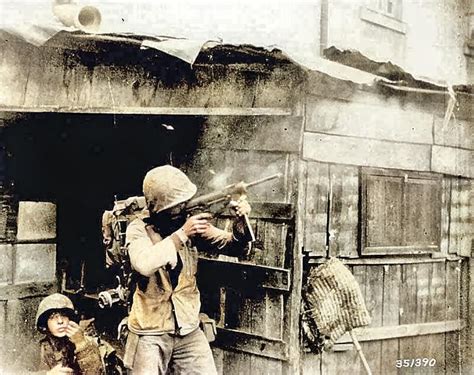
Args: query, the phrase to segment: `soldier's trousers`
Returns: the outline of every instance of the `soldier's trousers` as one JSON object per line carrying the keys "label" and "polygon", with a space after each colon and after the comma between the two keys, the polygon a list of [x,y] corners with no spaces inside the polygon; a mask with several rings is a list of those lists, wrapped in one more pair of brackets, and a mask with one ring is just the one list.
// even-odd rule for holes
{"label": "soldier's trousers", "polygon": [[163,375],[167,374],[180,375],[216,375],[217,373],[209,344],[203,332],[199,328],[185,336],[168,335],[170,334],[141,336],[139,338],[131,374],[136,375]]}

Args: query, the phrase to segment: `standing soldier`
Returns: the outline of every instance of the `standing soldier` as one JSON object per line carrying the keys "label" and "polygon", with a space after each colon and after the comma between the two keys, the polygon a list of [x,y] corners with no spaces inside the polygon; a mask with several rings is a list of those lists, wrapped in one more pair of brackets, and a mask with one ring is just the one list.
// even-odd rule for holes
{"label": "standing soldier", "polygon": [[126,240],[132,268],[139,274],[131,310],[128,321],[129,333],[126,346],[125,365],[132,369],[132,374],[202,374],[208,375],[217,374],[210,347],[204,334],[199,328],[200,296],[196,281],[198,257],[197,246],[201,243],[223,250],[236,249],[244,249],[250,238],[243,217],[250,212],[250,206],[244,196],[239,200],[235,210],[237,218],[234,223],[232,232],[220,230],[209,223],[210,215],[205,213],[187,217],[184,209],[187,201],[195,195],[197,188],[182,171],[171,166],[162,166],[150,170],[146,175],[143,182],[143,189],[149,213],[149,217],[136,219],[127,227]]}

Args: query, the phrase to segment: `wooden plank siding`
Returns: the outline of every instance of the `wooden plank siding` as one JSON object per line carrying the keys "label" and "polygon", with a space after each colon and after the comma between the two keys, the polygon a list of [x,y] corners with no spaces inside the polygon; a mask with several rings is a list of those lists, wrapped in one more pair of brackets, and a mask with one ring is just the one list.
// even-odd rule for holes
{"label": "wooden plank siding", "polygon": [[[355,265],[350,267],[360,286],[368,309],[372,317],[372,322],[366,329],[362,329],[360,339],[364,353],[374,374],[395,374],[399,373],[395,365],[397,359],[428,358],[436,358],[436,366],[432,368],[411,369],[412,373],[452,374],[458,373],[459,361],[459,330],[463,328],[464,322],[460,320],[459,309],[460,291],[459,287],[460,267],[459,260],[417,264],[369,265]],[[339,374],[349,370],[351,374],[366,374],[353,346],[346,347],[352,340],[345,334],[336,344],[334,351],[322,353],[322,364],[319,355],[307,353],[303,356],[303,373]],[[314,371],[314,366],[321,366],[321,371]],[[383,332],[376,328],[393,328]]]}
{"label": "wooden plank siding", "polygon": [[[383,294],[384,287],[383,280],[383,267],[371,267],[365,266],[366,275],[365,300],[367,308],[372,320],[370,325],[374,327],[383,325],[383,305],[380,301],[380,298]],[[374,374],[379,374],[383,372],[381,358],[382,360],[382,342],[379,341],[360,343],[368,361],[370,367]],[[359,360],[359,372],[363,374],[364,368],[361,362]]]}
{"label": "wooden plank siding", "polygon": [[[446,288],[445,311],[446,320],[459,317],[461,314],[460,306],[461,292],[461,287],[460,283],[461,277],[461,266],[460,262],[450,262],[446,264]],[[445,338],[446,368],[450,370],[453,373],[459,373],[461,369],[460,362],[460,336],[459,332],[454,332],[452,333],[446,334]]]}
{"label": "wooden plank siding", "polygon": [[[24,42],[7,42],[2,39],[0,51],[0,59],[2,63],[2,83],[7,89],[0,94],[0,106],[7,111],[9,107],[39,109],[43,108],[47,112],[54,111],[51,106],[59,110],[68,108],[87,109],[95,108],[97,114],[102,109],[116,113],[128,113],[127,108],[157,107],[188,108],[212,108],[216,107],[231,108],[292,108],[295,100],[294,90],[301,82],[302,77],[300,68],[293,64],[278,64],[269,68],[261,64],[246,64],[243,70],[241,64],[196,64],[192,66],[175,58],[151,49],[142,50],[137,47],[121,45],[122,53],[116,54],[117,44],[106,42],[94,51],[67,50],[45,46],[36,48]],[[281,85],[280,81],[285,81],[285,85]]]}
{"label": "wooden plank siding", "polygon": [[441,190],[441,230],[440,237],[441,235],[440,244],[440,251],[442,255],[447,256],[449,252],[449,243],[450,221],[451,192],[451,187],[452,183],[450,178],[443,178]]}
{"label": "wooden plank siding", "polygon": [[444,119],[440,117],[435,117],[434,124],[434,143],[440,145],[474,150],[474,130],[470,122],[466,121],[461,121],[456,118],[452,118],[449,122],[445,123]]}
{"label": "wooden plank siding", "polygon": [[473,248],[474,234],[473,216],[474,208],[474,184],[472,180],[461,178],[452,178],[452,189],[450,209],[450,225],[449,248],[449,252],[464,256],[470,256]]}
{"label": "wooden plank siding", "polygon": [[[78,111],[97,113],[156,113],[198,115],[204,116],[196,153],[182,166],[203,193],[242,180],[248,181],[281,171],[283,178],[249,190],[249,199],[263,205],[269,202],[298,210],[271,217],[259,214],[251,217],[257,240],[245,261],[257,266],[285,268],[291,271],[291,290],[273,290],[265,285],[250,289],[242,285],[219,285],[209,282],[202,283],[203,310],[218,320],[219,328],[230,335],[235,331],[249,339],[234,346],[213,348],[219,372],[227,374],[290,374],[299,364],[298,320],[301,286],[301,249],[310,257],[334,256],[365,261],[360,248],[360,170],[364,167],[426,171],[471,176],[472,143],[458,139],[470,131],[465,126],[456,133],[440,126],[439,117],[445,107],[445,98],[435,100],[435,104],[409,93],[402,98],[390,99],[357,90],[354,85],[319,75],[310,79],[308,91],[314,90],[313,83],[326,94],[346,101],[337,107],[319,97],[308,98],[303,117],[293,111],[301,82],[300,71],[289,64],[268,69],[253,65],[195,65],[195,69],[181,63],[161,72],[154,51],[139,51],[140,58],[130,54],[130,60],[121,65],[99,59],[87,65],[85,57],[53,48],[40,49],[7,44],[0,52],[0,57],[9,70],[4,92],[0,94],[0,109]],[[359,283],[372,318],[371,328],[401,326],[412,327],[413,334],[365,340],[361,344],[374,373],[396,373],[395,360],[405,358],[437,358],[437,367],[432,372],[449,374],[460,369],[458,320],[460,316],[460,264],[446,259],[431,259],[427,254],[421,263],[395,252],[390,259],[391,264],[352,264],[352,270]],[[472,246],[472,180],[443,177],[442,201],[440,239],[442,255],[468,255]],[[302,374],[365,374],[357,352],[344,346],[320,355],[302,354]],[[34,309],[19,300],[4,302],[5,314],[13,325],[24,319],[29,326],[18,326],[31,330],[32,317],[25,313]],[[403,230],[391,217],[390,239],[395,246]],[[416,195],[424,206],[437,198],[420,189]],[[397,205],[396,186],[387,186],[387,203]],[[473,117],[464,105],[460,118]],[[375,220],[381,220],[387,212],[377,211]],[[446,322],[451,323],[449,332],[439,328]],[[149,63],[143,65],[138,61],[144,56]],[[413,237],[416,225],[406,235]],[[0,255],[9,259],[8,249]],[[9,271],[3,278],[10,282]]]}
{"label": "wooden plank siding", "polygon": [[[433,140],[432,124],[434,119],[431,114],[422,112],[415,108],[403,109],[395,103],[389,102],[382,106],[328,99],[316,99],[308,96],[307,103],[307,121],[305,130],[311,132],[358,137],[364,139],[375,139],[399,142],[432,144]],[[383,116],[380,115],[383,110]]]}
{"label": "wooden plank siding", "polygon": [[[249,215],[257,239],[245,260],[256,267],[261,266],[284,268],[291,267],[294,261],[293,247],[295,231],[293,211],[278,209],[284,206],[296,207],[298,193],[298,156],[302,117],[269,117],[265,116],[245,117],[234,116],[216,117],[209,116],[205,120],[194,157],[184,168],[204,193],[235,182],[254,180],[277,173],[282,173],[282,178],[248,189],[248,199],[258,207],[272,205],[277,210],[264,214]],[[257,287],[247,287],[245,282],[228,285],[217,285],[214,278],[214,283],[208,280],[200,284],[201,294],[209,296],[203,299],[203,311],[209,310],[219,321],[221,338],[216,341],[219,365],[223,373],[281,374],[288,369],[288,360],[290,355],[299,363],[293,352],[299,353],[298,346],[291,348],[289,340],[297,329],[292,322],[298,319],[299,298],[293,299],[294,288],[288,291]],[[241,340],[233,343],[232,336]],[[280,148],[281,140],[285,140],[285,145]]]}
{"label": "wooden plank siding", "polygon": [[327,232],[329,201],[329,166],[325,164],[310,161],[304,162],[306,166],[305,194],[303,197],[305,203],[304,218],[303,222],[304,230],[304,250],[312,255],[318,256],[322,256],[326,255],[328,247],[328,236]]}
{"label": "wooden plank siding", "polygon": [[435,145],[432,147],[431,158],[431,171],[457,176],[462,176],[470,178],[474,178],[474,151],[451,147],[439,146]]}
{"label": "wooden plank siding", "polygon": [[[329,176],[327,185],[329,201],[324,215],[327,220],[326,228],[331,256],[344,257],[337,246],[330,243],[337,238],[334,234],[341,225],[341,217],[348,221],[350,205],[356,202],[355,221],[352,226],[355,239],[354,259],[347,258],[343,261],[351,268],[360,286],[373,322],[363,333],[361,344],[373,373],[396,374],[401,372],[395,366],[397,359],[435,358],[435,367],[412,369],[410,373],[450,374],[459,372],[463,362],[460,356],[466,323],[460,308],[463,262],[457,255],[461,254],[468,255],[472,245],[472,217],[473,207],[472,180],[422,172],[408,173],[408,180],[403,171],[379,170],[382,177],[400,173],[400,182],[408,185],[402,189],[400,185],[394,191],[412,196],[399,211],[401,216],[412,216],[411,228],[394,228],[390,243],[397,245],[403,239],[402,232],[409,242],[419,237],[416,231],[421,230],[423,238],[432,239],[439,244],[439,251],[430,256],[422,255],[408,257],[395,251],[389,256],[371,258],[359,256],[359,232],[364,216],[359,216],[359,197],[362,180],[359,175],[364,169],[356,166],[333,164],[308,159],[304,161],[306,167],[305,204],[305,250],[316,248],[308,245],[308,239],[319,238],[319,243],[323,243],[325,227],[321,225],[317,230],[307,224],[308,220],[315,221],[315,210],[327,193],[319,188],[321,176]],[[349,338],[346,334],[332,351],[316,355],[305,352],[302,356],[302,373],[317,373],[324,374],[343,373],[366,374]],[[324,261],[324,246],[318,251],[308,252],[307,267],[316,267]],[[386,207],[398,202],[390,187],[379,190],[385,192],[386,198],[382,197]],[[387,221],[386,212],[371,212],[368,219]],[[426,210],[425,217],[419,215],[417,207],[435,207],[434,202],[440,202],[436,209]],[[319,197],[310,195],[311,187],[319,187],[312,190],[323,192]],[[439,223],[425,228],[423,221]],[[425,179],[429,179],[427,187],[420,185]],[[386,238],[389,233],[386,228],[382,234]],[[378,328],[392,328],[382,333]],[[342,184],[346,184],[347,190],[345,194]],[[351,187],[351,179],[357,183]],[[367,199],[376,199],[371,195]],[[401,220],[393,221],[400,224]]]}
{"label": "wooden plank siding", "polygon": [[[303,156],[307,160],[331,163],[422,171],[429,171],[473,178],[474,174],[473,164],[474,152],[472,137],[472,110],[472,98],[464,97],[460,100],[465,107],[459,106],[453,118],[446,123],[442,117],[444,113],[441,109],[448,104],[447,96],[430,101],[411,94],[403,100],[393,97],[379,97],[365,90],[356,90],[341,84],[341,91],[334,90],[334,79],[309,75],[311,93],[306,98],[305,126]],[[323,80],[328,87],[320,85]],[[438,100],[440,105],[434,105]]]}
{"label": "wooden plank siding", "polygon": [[351,257],[358,257],[358,216],[359,212],[358,208],[359,196],[359,168],[339,165],[330,165],[330,172],[329,217],[329,250],[330,256]]}
{"label": "wooden plank siding", "polygon": [[[383,282],[382,315],[382,326],[396,326],[400,324],[400,312],[399,308],[400,304],[400,298],[401,292],[399,286],[401,278],[401,265],[383,266]],[[381,368],[386,375],[393,374],[397,374],[397,368],[393,365],[399,357],[399,353],[398,349],[399,343],[399,339],[390,339],[381,341]]]}
{"label": "wooden plank siding", "polygon": [[303,158],[306,160],[311,160],[330,163],[387,168],[402,169],[420,171],[430,171],[430,164],[431,146],[423,144],[415,144],[401,143],[345,136],[323,134],[306,132],[304,137]]}
{"label": "wooden plank siding", "polygon": [[[51,243],[56,237],[56,208],[53,204],[41,202],[16,202],[15,208],[11,208],[13,199],[10,194],[6,194],[0,199],[5,206],[2,214],[8,216],[4,220],[3,235],[0,239],[0,259],[3,263],[0,275],[0,346],[2,350],[0,357],[1,371],[8,373],[22,373],[26,368],[30,368],[37,360],[39,353],[37,343],[40,335],[35,325],[35,316],[39,303],[44,296],[57,291],[55,276],[56,270],[56,243]],[[12,220],[11,216],[14,211],[17,216]]]}

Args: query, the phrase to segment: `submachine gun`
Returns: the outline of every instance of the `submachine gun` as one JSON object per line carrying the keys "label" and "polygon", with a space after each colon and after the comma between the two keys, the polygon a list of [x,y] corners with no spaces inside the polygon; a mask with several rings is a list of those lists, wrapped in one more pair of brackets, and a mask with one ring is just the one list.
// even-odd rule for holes
{"label": "submachine gun", "polygon": [[[101,291],[98,295],[98,302],[100,309],[108,308],[116,304],[125,305],[129,310],[131,303],[131,296],[132,272],[125,241],[126,228],[131,221],[138,217],[148,215],[145,198],[141,196],[136,196],[121,200],[115,200],[114,208],[110,211],[105,211],[103,217],[102,228],[106,250],[106,267],[115,269],[115,275],[118,285],[114,288]],[[201,212],[211,211],[217,213],[224,207],[235,207],[239,198],[247,193],[247,189],[282,177],[281,172],[250,182],[240,182],[228,185],[223,188],[189,200],[184,208],[188,216]],[[244,216],[251,238],[251,242],[255,242],[255,236],[247,215]],[[219,204],[220,210],[211,209]]]}

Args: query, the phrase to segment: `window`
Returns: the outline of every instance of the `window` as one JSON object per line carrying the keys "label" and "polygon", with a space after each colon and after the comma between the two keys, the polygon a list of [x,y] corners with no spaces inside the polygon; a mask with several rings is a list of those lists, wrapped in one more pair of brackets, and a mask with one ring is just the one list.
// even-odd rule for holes
{"label": "window", "polygon": [[402,20],[402,0],[367,0],[366,4],[360,8],[360,18],[367,22],[384,28],[389,29],[402,34],[406,34],[407,26]]}
{"label": "window", "polygon": [[380,12],[398,19],[401,19],[402,13],[402,1],[400,0],[377,0],[377,8],[376,10]]}
{"label": "window", "polygon": [[441,177],[434,174],[383,170],[368,169],[363,171],[362,178],[362,253],[367,254],[388,254],[425,253],[439,251],[441,216]]}

